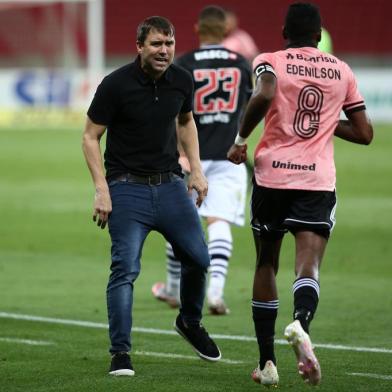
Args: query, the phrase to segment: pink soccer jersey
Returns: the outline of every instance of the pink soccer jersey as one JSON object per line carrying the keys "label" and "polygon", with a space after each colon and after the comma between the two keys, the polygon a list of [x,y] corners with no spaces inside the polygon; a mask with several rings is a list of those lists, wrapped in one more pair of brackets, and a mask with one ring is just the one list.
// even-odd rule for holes
{"label": "pink soccer jersey", "polygon": [[291,48],[273,53],[267,53],[257,56],[252,64],[257,78],[264,72],[274,72],[277,78],[276,94],[265,118],[264,132],[255,150],[255,176],[257,184],[271,188],[334,191],[336,183],[333,144],[334,132],[342,110],[347,113],[365,109],[364,101],[358,90],[354,75],[348,65],[335,57],[311,47]]}
{"label": "pink soccer jersey", "polygon": [[228,49],[239,53],[249,60],[251,62],[255,58],[259,51],[254,41],[250,35],[246,31],[239,29],[237,29],[224,39],[222,43],[223,46]]}

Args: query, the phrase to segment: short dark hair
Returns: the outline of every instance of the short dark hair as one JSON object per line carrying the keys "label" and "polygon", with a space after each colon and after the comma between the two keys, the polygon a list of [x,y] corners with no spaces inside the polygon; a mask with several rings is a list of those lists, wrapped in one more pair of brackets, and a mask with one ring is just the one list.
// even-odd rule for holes
{"label": "short dark hair", "polygon": [[170,36],[175,36],[175,30],[173,25],[167,18],[159,16],[150,16],[142,21],[139,25],[137,29],[137,42],[143,44],[147,37],[150,31],[154,29],[163,34]]}
{"label": "short dark hair", "polygon": [[319,33],[321,29],[321,17],[319,12],[319,8],[315,5],[310,3],[295,3],[290,5],[286,16],[284,30],[285,37],[291,39],[307,39],[311,38],[313,34]]}
{"label": "short dark hair", "polygon": [[223,8],[215,5],[209,5],[202,9],[199,15],[198,20],[199,34],[204,35],[212,35],[221,39],[224,37],[226,30],[226,25],[225,27],[226,19],[226,14]]}

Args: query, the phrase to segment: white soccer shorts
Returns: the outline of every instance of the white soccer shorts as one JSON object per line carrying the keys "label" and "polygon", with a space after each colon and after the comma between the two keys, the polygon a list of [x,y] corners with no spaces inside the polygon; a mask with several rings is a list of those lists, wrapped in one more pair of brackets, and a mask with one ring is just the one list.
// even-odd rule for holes
{"label": "white soccer shorts", "polygon": [[236,165],[228,161],[222,160],[215,161],[213,160],[202,160],[202,169],[208,181],[208,192],[207,196],[198,210],[200,216],[205,217],[215,217],[223,219],[232,224],[243,226],[245,222],[245,209],[247,185],[247,173],[245,164]]}

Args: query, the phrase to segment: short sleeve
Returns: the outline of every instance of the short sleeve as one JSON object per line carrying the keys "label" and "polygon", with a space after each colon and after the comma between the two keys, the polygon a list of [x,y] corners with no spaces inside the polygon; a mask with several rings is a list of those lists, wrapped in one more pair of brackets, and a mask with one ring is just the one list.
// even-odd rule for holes
{"label": "short sleeve", "polygon": [[346,97],[343,106],[343,110],[345,113],[347,115],[354,112],[359,111],[365,110],[366,108],[364,100],[358,89],[356,80],[354,75],[351,69],[346,64],[346,71],[348,78],[348,83]]}
{"label": "short sleeve", "polygon": [[193,110],[193,106],[194,84],[191,74],[187,71],[184,70],[184,85],[185,89],[184,90],[185,98],[182,106],[180,112],[183,113],[187,113]]}
{"label": "short sleeve", "polygon": [[89,117],[94,123],[102,125],[110,125],[113,119],[117,107],[114,92],[113,94],[114,89],[108,78],[104,78],[98,87],[96,91],[87,113]]}

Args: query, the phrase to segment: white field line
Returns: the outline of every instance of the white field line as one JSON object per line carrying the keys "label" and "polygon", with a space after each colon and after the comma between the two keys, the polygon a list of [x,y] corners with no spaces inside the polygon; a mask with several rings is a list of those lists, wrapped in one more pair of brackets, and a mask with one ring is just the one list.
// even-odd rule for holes
{"label": "white field line", "polygon": [[19,344],[23,344],[39,346],[44,346],[56,344],[53,342],[36,340],[24,339],[13,338],[5,337],[0,337],[0,342],[13,343]]}
{"label": "white field line", "polygon": [[375,379],[392,381],[392,376],[390,375],[383,375],[368,373],[346,373],[347,375],[363,377],[369,378],[373,378]]}
{"label": "white field line", "polygon": [[[0,312],[0,318],[21,320],[42,322],[66,325],[78,326],[92,328],[99,328],[108,329],[108,325],[105,323],[90,322],[86,321],[65,319],[53,318],[3,312]],[[367,352],[392,354],[392,349],[384,348],[377,348],[356,346],[352,346],[329,344],[323,344],[319,343],[314,345],[314,347],[342,351],[348,351]],[[134,332],[164,335],[178,335],[174,330],[167,330],[151,328],[133,327],[132,330]],[[239,335],[233,335],[211,334],[211,337],[215,339],[241,341],[249,341],[253,342],[256,341],[255,337]],[[280,339],[275,340],[276,344],[286,345],[287,341]]]}
{"label": "white field line", "polygon": [[[147,351],[136,351],[132,353],[134,354],[144,356],[159,357],[163,358],[178,359],[195,360],[199,360],[200,358],[196,356],[191,356],[172,353],[151,352]],[[241,364],[245,363],[243,361],[233,360],[223,358],[218,361],[223,363],[232,364]]]}

